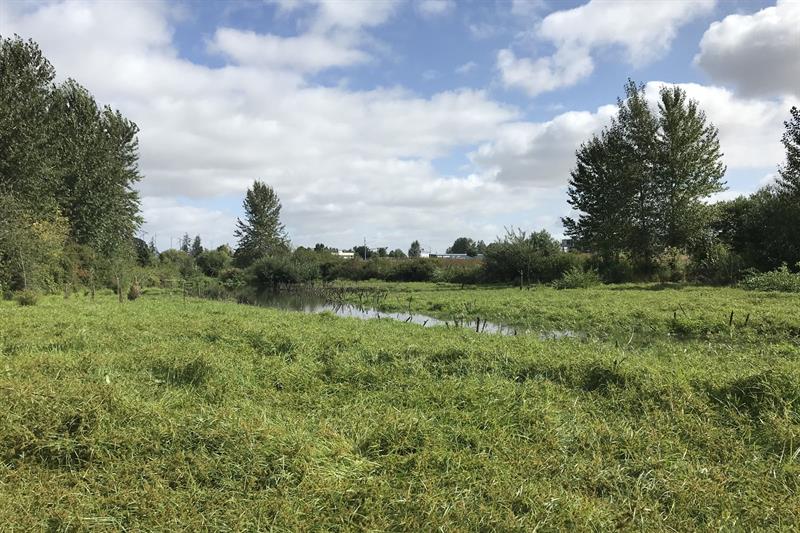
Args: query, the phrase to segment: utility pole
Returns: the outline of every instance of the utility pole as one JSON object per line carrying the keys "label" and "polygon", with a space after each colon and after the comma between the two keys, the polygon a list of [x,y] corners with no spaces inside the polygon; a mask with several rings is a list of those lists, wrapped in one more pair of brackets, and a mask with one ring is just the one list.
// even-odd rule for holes
{"label": "utility pole", "polygon": [[367,260],[367,255],[366,240],[364,236],[364,243],[363,247],[364,255],[364,260]]}

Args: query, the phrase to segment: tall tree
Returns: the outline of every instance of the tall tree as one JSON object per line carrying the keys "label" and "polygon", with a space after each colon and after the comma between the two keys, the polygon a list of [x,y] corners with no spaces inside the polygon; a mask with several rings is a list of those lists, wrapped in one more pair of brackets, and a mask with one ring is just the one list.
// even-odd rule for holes
{"label": "tall tree", "polygon": [[723,177],[726,169],[722,162],[717,128],[708,123],[704,112],[700,110],[696,101],[688,99],[684,90],[677,86],[661,88],[659,106],[659,129],[656,137],[658,154],[655,166],[658,200],[659,244],[686,249],[693,235],[697,234],[708,221],[706,216],[707,210],[701,199],[724,189]]}
{"label": "tall tree", "polygon": [[782,138],[782,143],[786,150],[786,162],[779,170],[780,179],[779,186],[782,192],[785,192],[797,199],[800,198],[800,110],[796,107],[792,107],[790,111],[791,119],[784,122],[786,128]]}
{"label": "tall tree", "polygon": [[201,240],[200,235],[196,235],[193,241],[190,252],[193,257],[197,258],[204,250]]}
{"label": "tall tree", "polygon": [[27,213],[36,217],[50,214],[56,206],[54,191],[55,152],[52,148],[52,115],[49,102],[56,71],[33,41],[24,41],[18,37],[6,40],[0,36],[0,194],[13,195],[13,201]]}
{"label": "tall tree", "polygon": [[421,246],[418,240],[412,242],[410,247],[408,251],[408,257],[412,258],[421,257]]}
{"label": "tall tree", "polygon": [[576,239],[579,244],[609,259],[624,251],[632,256],[643,270],[648,271],[653,267],[655,257],[669,247],[687,249],[693,236],[709,223],[708,211],[701,199],[723,189],[722,177],[725,171],[721,158],[717,129],[708,123],[702,110],[678,86],[661,89],[657,114],[649,105],[643,87],[629,80],[625,87],[626,98],[618,100],[618,113],[610,126],[581,146],[577,152],[577,164],[571,175],[568,196],[570,205],[579,212],[578,219],[563,218],[566,233]]}
{"label": "tall tree", "polygon": [[191,249],[191,239],[188,234],[189,233],[185,233],[181,238],[179,248],[181,252],[189,253]]}
{"label": "tall tree", "polygon": [[70,221],[72,238],[78,243],[89,245],[103,255],[115,255],[130,245],[142,221],[139,215],[139,196],[134,186],[141,178],[138,169],[138,127],[110,108],[101,109],[87,90],[72,80],[68,80],[53,92],[50,103],[54,118],[54,144],[60,155],[58,168],[56,197],[62,212]]}
{"label": "tall tree", "polygon": [[593,251],[606,260],[616,259],[617,255],[627,248],[627,240],[630,233],[630,221],[632,205],[632,195],[629,184],[630,178],[625,172],[625,160],[627,156],[621,129],[616,123],[612,125],[582,144],[576,153],[577,160],[576,167],[572,170],[568,193],[568,203],[581,214],[577,220],[567,217],[562,219],[566,234],[576,240],[579,246]]}
{"label": "tall tree", "polygon": [[248,189],[243,205],[245,216],[245,220],[237,219],[237,227],[234,234],[238,239],[238,247],[235,254],[237,262],[240,266],[246,266],[260,258],[268,256],[286,253],[289,248],[289,242],[285,227],[280,221],[281,204],[278,197],[273,188],[256,179],[252,188]]}

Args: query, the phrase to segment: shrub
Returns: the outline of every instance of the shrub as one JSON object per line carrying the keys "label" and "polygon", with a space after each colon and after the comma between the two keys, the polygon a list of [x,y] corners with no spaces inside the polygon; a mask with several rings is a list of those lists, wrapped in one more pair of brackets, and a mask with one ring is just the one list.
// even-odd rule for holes
{"label": "shrub", "polygon": [[198,267],[206,276],[215,277],[219,276],[221,272],[228,268],[232,262],[232,258],[223,250],[207,250],[196,256],[196,263]]}
{"label": "shrub", "polygon": [[711,246],[706,250],[694,257],[691,267],[691,273],[693,277],[700,281],[711,284],[720,285],[735,283],[742,276],[743,263],[742,258],[734,252],[725,244],[718,243]]}
{"label": "shrub", "polygon": [[32,306],[37,304],[39,296],[37,292],[28,289],[28,290],[19,291],[14,294],[14,300],[21,306]]}
{"label": "shrub", "polygon": [[596,270],[586,270],[576,265],[569,270],[559,279],[553,282],[553,288],[559,289],[588,288],[597,285],[601,283],[600,277]]}
{"label": "shrub", "polygon": [[[758,273],[750,276],[742,282],[742,287],[749,290],[789,292],[800,292],[800,273],[792,273],[785,264],[778,269],[774,271],[763,273]],[[797,267],[800,268],[800,262]]]}
{"label": "shrub", "polygon": [[436,262],[429,259],[413,258],[415,259],[398,260],[388,265],[383,278],[388,281],[403,281],[407,282],[418,281],[428,281],[432,280],[436,269]]}
{"label": "shrub", "polygon": [[659,282],[681,282],[686,280],[689,262],[686,254],[679,249],[674,247],[668,247],[656,257],[656,276]]}
{"label": "shrub", "polygon": [[441,266],[437,269],[434,275],[434,281],[451,283],[470,284],[480,283],[483,279],[483,265],[481,261],[455,260],[454,261],[442,262]]}
{"label": "shrub", "polygon": [[487,281],[512,282],[518,282],[522,271],[524,283],[549,283],[559,278],[572,267],[582,262],[582,257],[576,254],[562,252],[559,243],[545,231],[535,232],[529,235],[522,231],[509,230],[504,239],[489,245],[485,252],[485,273]]}
{"label": "shrub", "polygon": [[270,289],[280,285],[297,284],[312,281],[320,277],[317,264],[300,262],[287,255],[280,255],[263,258],[257,261],[248,269],[253,285],[259,289]]}
{"label": "shrub", "polygon": [[127,294],[127,298],[129,301],[133,301],[141,296],[141,288],[139,284],[138,280],[134,280],[129,289]]}

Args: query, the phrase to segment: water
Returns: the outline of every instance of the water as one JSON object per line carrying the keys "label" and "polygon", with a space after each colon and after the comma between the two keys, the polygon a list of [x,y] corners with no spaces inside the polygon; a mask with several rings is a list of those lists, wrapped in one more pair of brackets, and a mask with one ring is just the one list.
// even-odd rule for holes
{"label": "water", "polygon": [[[275,291],[261,293],[255,300],[256,305],[283,310],[313,314],[315,313],[328,312],[337,316],[355,318],[366,320],[373,319],[389,319],[401,322],[417,324],[426,327],[459,327],[483,333],[506,335],[510,336],[534,333],[530,330],[525,330],[476,318],[472,320],[460,320],[456,319],[444,320],[418,313],[381,311],[376,309],[347,303],[332,302],[319,295],[309,292]],[[540,338],[554,340],[572,338],[585,338],[585,334],[569,330],[552,330],[541,332],[537,332]]]}

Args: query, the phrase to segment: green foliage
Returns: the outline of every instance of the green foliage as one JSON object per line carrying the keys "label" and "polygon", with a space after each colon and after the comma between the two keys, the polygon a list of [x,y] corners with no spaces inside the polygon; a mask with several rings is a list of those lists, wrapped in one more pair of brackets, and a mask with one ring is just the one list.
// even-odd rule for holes
{"label": "green foliage", "polygon": [[446,252],[456,254],[466,254],[472,257],[476,256],[478,254],[477,243],[473,239],[466,237],[459,237],[454,241],[453,245],[447,248]]}
{"label": "green foliage", "polygon": [[279,256],[265,257],[258,260],[249,267],[248,271],[252,286],[260,290],[271,289],[282,285],[286,285],[309,282],[319,278],[320,274],[317,264],[298,260],[288,255],[277,255]]}
{"label": "green foliage", "polygon": [[745,268],[754,268],[761,271],[773,270],[784,263],[793,265],[800,260],[800,233],[796,229],[800,223],[800,203],[773,186],[767,186],[748,197],[741,196],[733,200],[716,204],[717,213],[713,224],[718,240],[730,247],[732,251],[741,257]]}
{"label": "green foliage", "polygon": [[[0,462],[0,522],[26,531],[79,529],[94,526],[135,531],[163,530],[472,531],[595,530],[702,530],[709,529],[782,530],[798,521],[797,465],[791,459],[797,448],[800,353],[788,327],[797,325],[797,294],[763,295],[729,288],[652,290],[653,286],[601,287],[579,291],[482,289],[462,290],[417,283],[391,285],[414,293],[414,305],[463,298],[483,313],[487,305],[539,320],[554,312],[562,325],[573,311],[598,327],[592,340],[540,340],[535,334],[508,337],[378,320],[361,321],[146,294],[135,305],[119,306],[112,295],[95,299],[46,297],[37,306],[25,309],[0,301]],[[725,304],[748,307],[764,323],[788,314],[786,328],[774,337],[675,340],[666,336],[660,314],[680,301],[689,316],[711,325]],[[601,337],[613,318],[619,319],[619,336]],[[641,329],[629,343],[631,317],[641,317]]]}
{"label": "green foliage", "polygon": [[485,276],[487,281],[519,283],[521,274],[523,283],[549,283],[559,278],[568,270],[582,260],[577,255],[562,252],[559,243],[545,230],[528,234],[521,230],[509,229],[503,239],[488,245],[484,255]]}
{"label": "green foliage", "polygon": [[422,249],[420,244],[418,240],[414,240],[411,244],[407,254],[409,258],[417,258],[421,256]]}
{"label": "green foliage", "polygon": [[739,280],[744,267],[741,257],[731,250],[730,246],[717,242],[711,243],[695,253],[692,258],[691,270],[692,278],[711,285],[722,285],[733,284]]}
{"label": "green foliage", "polygon": [[9,223],[9,228],[0,228],[0,285],[14,287],[35,286],[42,290],[53,290],[63,281],[78,279],[76,266],[65,261],[66,247],[89,246],[96,254],[83,254],[85,259],[91,256],[99,272],[120,268],[124,254],[130,254],[135,233],[141,222],[139,214],[139,197],[134,187],[139,178],[137,126],[108,107],[100,108],[88,92],[72,79],[54,86],[55,71],[34,42],[0,37],[0,157],[0,219]]}
{"label": "green foliage", "polygon": [[196,235],[193,241],[191,248],[190,253],[192,257],[196,258],[203,253],[204,249],[199,235]]}
{"label": "green foliage", "polygon": [[453,261],[440,261],[439,266],[436,271],[433,279],[438,282],[442,282],[462,284],[474,284],[481,283],[484,279],[484,272],[483,263],[478,261],[451,260]]}
{"label": "green foliage", "polygon": [[[754,274],[746,278],[740,285],[749,290],[789,292],[800,292],[800,272],[796,273],[791,272],[785,264],[776,270],[768,272]],[[800,270],[800,262],[796,267]]]}
{"label": "green foliage", "polygon": [[24,290],[14,293],[13,299],[21,306],[31,306],[36,305],[39,299],[39,295],[36,291],[28,289],[30,290]]}
{"label": "green foliage", "polygon": [[701,200],[723,189],[724,167],[722,163],[717,128],[706,123],[706,116],[694,101],[687,99],[685,91],[678,87],[665,87],[661,90],[657,115],[649,106],[643,87],[629,81],[625,88],[625,98],[619,100],[617,116],[611,126],[582,145],[578,151],[576,168],[572,171],[568,193],[570,205],[580,212],[578,219],[563,218],[566,233],[578,241],[579,245],[609,260],[623,252],[634,258],[639,268],[646,273],[657,270],[656,259],[667,247],[687,249],[692,237],[708,224],[707,209]]}
{"label": "green foliage", "polygon": [[231,266],[232,258],[225,250],[205,250],[196,256],[195,260],[198,267],[205,275],[212,277],[218,277],[222,271]]}
{"label": "green foliage", "polygon": [[256,179],[252,187],[247,191],[243,206],[245,214],[245,220],[238,219],[236,229],[234,233],[238,240],[238,246],[235,254],[235,258],[238,266],[248,266],[257,260],[272,255],[279,255],[287,253],[289,248],[289,242],[284,226],[280,221],[281,203],[273,188]]}
{"label": "green foliage", "polygon": [[576,265],[569,270],[559,279],[552,284],[555,289],[568,289],[589,288],[600,284],[601,280],[597,271],[591,269],[585,270],[581,267]]}
{"label": "green foliage", "polygon": [[169,268],[171,272],[176,274],[185,279],[193,276],[196,272],[196,268],[195,261],[189,253],[181,250],[170,249],[163,252],[159,255],[160,264]]}
{"label": "green foliage", "polygon": [[780,178],[779,185],[784,193],[796,201],[800,199],[800,109],[793,106],[790,111],[791,119],[783,123],[786,128],[781,140],[786,152],[786,162],[779,170]]}

